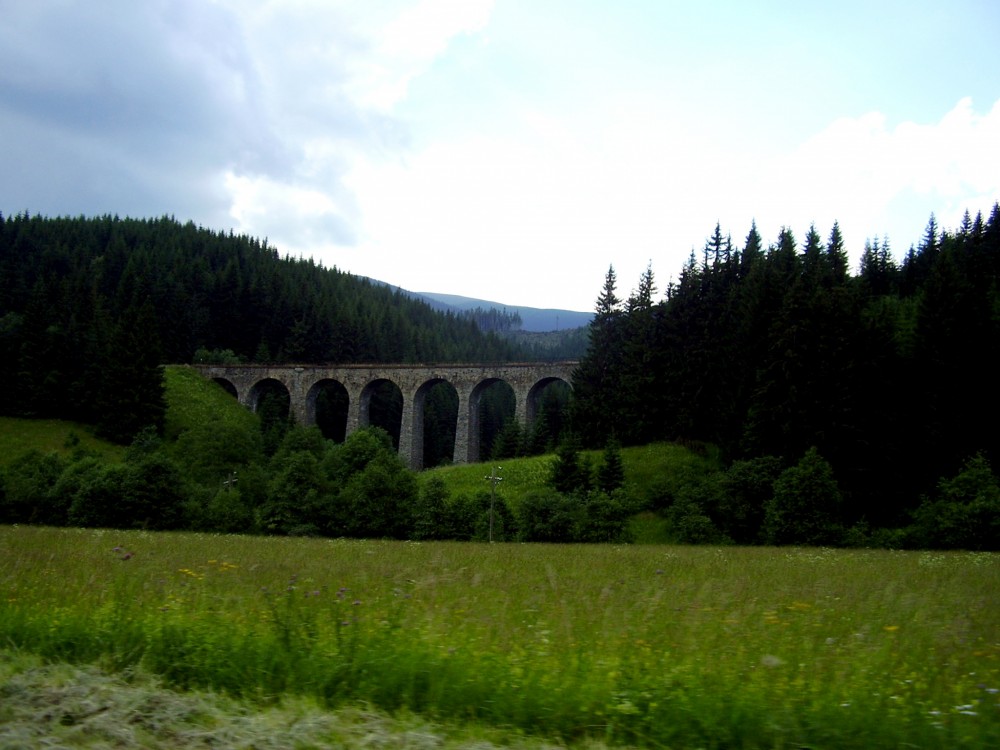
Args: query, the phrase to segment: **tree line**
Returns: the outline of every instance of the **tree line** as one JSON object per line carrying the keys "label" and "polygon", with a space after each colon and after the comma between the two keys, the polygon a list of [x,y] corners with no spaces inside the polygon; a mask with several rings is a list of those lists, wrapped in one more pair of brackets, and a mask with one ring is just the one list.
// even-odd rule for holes
{"label": "tree line", "polygon": [[29,417],[61,417],[97,425],[102,436],[127,444],[146,424],[163,424],[162,364],[216,359],[238,362],[403,362],[506,361],[523,358],[519,347],[478,326],[476,317],[439,312],[399,290],[306,260],[283,256],[265,240],[209,230],[168,217],[146,220],[111,217],[46,218],[25,213],[0,220],[0,414]]}
{"label": "tree line", "polygon": [[[1000,460],[1000,399],[995,364],[1000,354],[1000,205],[986,218],[967,214],[957,231],[942,231],[932,215],[920,242],[897,263],[887,239],[867,241],[857,272],[852,274],[839,225],[834,224],[826,240],[811,226],[801,244],[787,227],[766,247],[754,223],[741,246],[722,234],[720,225],[659,298],[651,265],[626,299],[619,298],[614,267],[609,268],[596,304],[588,350],[573,380],[572,429],[592,448],[612,435],[627,445],[667,439],[718,446],[724,459],[766,489],[741,512],[754,514],[741,529],[732,529],[731,493],[707,491],[673,511],[702,516],[737,541],[837,541],[847,529],[900,530],[922,517],[929,529],[931,509],[940,498],[960,496],[961,520],[976,546],[1000,546],[1000,493],[990,468]],[[826,527],[822,534],[765,529],[762,514],[779,473],[805,461],[806,475],[819,482],[814,505],[794,511]],[[975,476],[981,486],[960,492],[941,484]]]}
{"label": "tree line", "polygon": [[340,444],[324,438],[317,427],[294,426],[286,431],[273,455],[266,455],[263,435],[259,429],[222,422],[194,426],[172,441],[163,441],[152,428],[145,428],[130,445],[122,462],[107,462],[78,448],[69,454],[27,452],[0,470],[0,523],[217,532],[371,538],[518,541],[626,541],[629,515],[635,510],[624,491],[620,456],[612,450],[597,474],[598,481],[583,494],[565,485],[568,471],[579,481],[581,470],[573,454],[554,463],[549,484],[514,509],[485,489],[472,493],[451,494],[438,476],[421,485],[399,456],[388,433],[375,426],[356,431]]}

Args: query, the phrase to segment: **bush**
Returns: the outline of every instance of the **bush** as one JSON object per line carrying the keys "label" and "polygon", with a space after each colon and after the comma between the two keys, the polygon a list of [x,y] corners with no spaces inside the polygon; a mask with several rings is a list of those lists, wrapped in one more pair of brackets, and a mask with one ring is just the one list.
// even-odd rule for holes
{"label": "bush", "polygon": [[317,458],[307,450],[285,456],[280,465],[280,469],[273,475],[269,486],[267,499],[258,510],[258,524],[264,532],[289,535],[315,534],[319,532],[319,515],[328,503],[326,481]]}
{"label": "bush", "polygon": [[771,544],[831,545],[842,543],[843,531],[840,518],[842,498],[830,465],[813,446],[796,465],[785,470],[774,483],[774,496],[766,503],[763,524],[764,542]]}
{"label": "bush", "polygon": [[1000,485],[987,460],[980,453],[966,462],[955,478],[939,480],[936,497],[924,500],[914,513],[912,540],[917,546],[928,548],[982,550],[1000,550]]}
{"label": "bush", "polygon": [[717,524],[723,532],[738,544],[752,544],[759,540],[766,505],[773,498],[774,484],[782,471],[782,460],[772,455],[734,462],[724,474],[721,484],[721,492],[715,516]]}
{"label": "bush", "polygon": [[630,526],[631,510],[631,501],[622,489],[618,489],[612,492],[594,491],[587,495],[583,508],[583,512],[578,519],[578,525],[574,532],[574,541],[597,543],[612,542],[627,542],[631,540]]}
{"label": "bush", "polygon": [[238,425],[222,421],[195,427],[181,434],[173,447],[172,456],[188,477],[200,483],[216,486],[237,471],[241,471],[249,465],[259,463],[263,460],[262,440],[259,431],[246,429]]}
{"label": "bush", "polygon": [[53,491],[66,466],[65,462],[57,453],[43,454],[35,449],[26,453],[12,463],[4,472],[2,493],[0,491],[0,523],[34,523],[54,525],[65,524],[68,502],[63,494]]}
{"label": "bush", "polygon": [[730,541],[725,536],[715,525],[703,507],[691,497],[686,497],[680,499],[670,507],[666,514],[671,537],[675,543],[690,544],[721,544]]}
{"label": "bush", "polygon": [[492,541],[514,541],[517,537],[517,523],[503,497],[498,494],[492,498],[489,491],[483,490],[471,495],[459,495],[448,507],[448,526],[451,530],[449,538],[465,541],[490,541],[491,505],[493,510],[492,527]]}
{"label": "bush", "polygon": [[411,527],[411,509],[417,500],[418,494],[415,477],[394,453],[382,452],[368,463],[363,470],[353,475],[340,493],[339,502],[344,534],[351,536],[402,539],[409,535]]}
{"label": "bush", "polygon": [[254,529],[254,515],[252,510],[246,502],[238,488],[228,486],[219,490],[213,494],[202,510],[200,517],[200,529],[220,533],[248,533]]}
{"label": "bush", "polygon": [[432,477],[424,486],[419,493],[412,512],[412,527],[410,533],[410,538],[416,540],[449,539],[453,537],[454,533],[448,508],[448,494],[444,481],[439,477]]}
{"label": "bush", "polygon": [[123,509],[124,486],[129,472],[128,467],[120,464],[104,465],[96,462],[82,469],[76,477],[76,488],[72,494],[68,512],[68,520],[71,525],[94,527],[117,528],[130,528],[134,526],[133,520]]}
{"label": "bush", "polygon": [[122,480],[122,502],[120,513],[126,526],[163,530],[180,528],[183,523],[183,507],[188,494],[185,481],[175,464],[163,453],[152,453],[134,464],[128,464]]}
{"label": "bush", "polygon": [[549,490],[540,489],[529,493],[522,498],[518,511],[519,540],[526,542],[570,542],[575,540],[577,530],[584,522],[583,503],[576,497]]}

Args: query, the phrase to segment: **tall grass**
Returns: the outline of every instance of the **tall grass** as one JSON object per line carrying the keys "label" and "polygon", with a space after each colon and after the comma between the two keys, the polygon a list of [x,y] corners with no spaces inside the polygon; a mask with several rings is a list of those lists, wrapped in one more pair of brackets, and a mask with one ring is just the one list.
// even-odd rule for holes
{"label": "tall grass", "polygon": [[439,719],[482,722],[569,741],[588,737],[652,747],[996,747],[1000,741],[1000,555],[785,549],[435,544],[237,537],[0,527],[0,642],[55,660],[97,662],[115,669],[140,663],[177,687],[206,687],[266,703],[291,695],[313,696],[328,705],[361,700],[388,710],[408,709]]}

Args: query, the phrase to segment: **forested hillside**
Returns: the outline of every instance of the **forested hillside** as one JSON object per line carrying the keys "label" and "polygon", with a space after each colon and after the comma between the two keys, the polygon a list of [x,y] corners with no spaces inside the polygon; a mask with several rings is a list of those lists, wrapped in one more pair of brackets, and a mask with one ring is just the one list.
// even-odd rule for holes
{"label": "forested hillside", "polygon": [[0,414],[20,416],[55,416],[99,424],[104,435],[127,442],[142,426],[162,421],[162,363],[190,363],[196,356],[273,362],[407,362],[492,361],[516,359],[518,349],[494,335],[482,333],[473,320],[440,312],[398,290],[305,260],[283,257],[265,241],[213,231],[167,218],[138,220],[106,216],[98,218],[47,218],[25,214],[0,218]]}
{"label": "forested hillside", "polygon": [[[627,299],[619,299],[614,268],[610,269],[597,302],[589,350],[574,379],[574,423],[576,432],[596,448],[611,434],[627,445],[672,439],[717,444],[736,469],[728,489],[688,498],[687,512],[710,520],[735,541],[810,542],[838,541],[837,529],[860,526],[891,527],[912,518],[924,496],[925,521],[939,534],[964,535],[966,546],[995,546],[1000,540],[1000,491],[988,467],[1000,461],[1000,398],[996,364],[1000,355],[1000,205],[987,218],[967,216],[957,231],[941,231],[932,216],[921,242],[897,264],[886,240],[868,242],[856,274],[851,274],[839,226],[834,225],[825,241],[812,227],[800,244],[787,228],[767,247],[754,225],[738,247],[718,229],[658,301],[651,267]],[[786,508],[772,508],[775,529],[762,528],[763,498],[776,499],[775,477],[790,466],[803,469],[785,495]],[[932,497],[945,503],[931,513]],[[797,509],[795,497],[810,500]],[[939,537],[929,543],[950,545]]]}

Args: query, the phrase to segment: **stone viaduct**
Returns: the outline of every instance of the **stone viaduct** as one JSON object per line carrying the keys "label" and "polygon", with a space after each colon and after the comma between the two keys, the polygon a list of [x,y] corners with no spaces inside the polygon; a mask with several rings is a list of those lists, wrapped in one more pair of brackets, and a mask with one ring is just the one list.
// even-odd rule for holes
{"label": "stone viaduct", "polygon": [[201,374],[220,383],[250,409],[255,411],[262,392],[276,382],[286,389],[290,398],[290,412],[298,424],[315,424],[317,396],[324,387],[338,383],[346,390],[349,400],[346,435],[369,424],[369,411],[373,390],[383,382],[389,381],[399,388],[403,398],[403,406],[398,453],[412,469],[423,468],[424,406],[429,389],[440,382],[449,383],[457,393],[459,406],[453,459],[455,463],[472,463],[480,460],[479,402],[484,388],[501,380],[512,388],[516,401],[516,417],[524,429],[529,428],[535,416],[541,391],[551,382],[560,381],[570,384],[577,361],[549,363],[406,365],[402,364],[340,365],[193,365]]}

